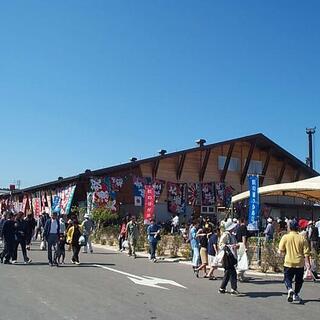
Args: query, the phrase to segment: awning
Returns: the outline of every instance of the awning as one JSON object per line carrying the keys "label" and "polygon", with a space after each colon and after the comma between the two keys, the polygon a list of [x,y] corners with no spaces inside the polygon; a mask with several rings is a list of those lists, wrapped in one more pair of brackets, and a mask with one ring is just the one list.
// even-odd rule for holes
{"label": "awning", "polygon": [[[316,201],[320,201],[320,176],[316,177],[291,183],[286,183],[270,185],[259,188],[259,192],[260,196],[286,196],[302,198],[307,200]],[[249,198],[249,191],[244,192],[232,197],[232,203],[233,203]]]}

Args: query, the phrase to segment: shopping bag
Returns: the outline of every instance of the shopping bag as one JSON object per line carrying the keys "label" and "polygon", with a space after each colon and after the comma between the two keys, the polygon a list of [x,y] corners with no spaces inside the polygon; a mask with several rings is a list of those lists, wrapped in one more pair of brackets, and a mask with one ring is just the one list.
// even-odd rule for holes
{"label": "shopping bag", "polygon": [[124,242],[123,240],[122,246],[124,249],[128,249],[129,247],[128,241],[126,239]]}
{"label": "shopping bag", "polygon": [[247,253],[245,252],[239,257],[240,259],[238,261],[237,266],[237,270],[240,271],[244,271],[248,270],[248,260]]}
{"label": "shopping bag", "polygon": [[304,273],[304,275],[303,279],[306,281],[311,281],[315,278],[314,277],[311,270],[310,269],[306,269]]}
{"label": "shopping bag", "polygon": [[79,241],[78,242],[80,246],[85,246],[86,244],[86,240],[84,236],[82,234],[79,238]]}
{"label": "shopping bag", "polygon": [[40,246],[40,250],[44,251],[45,249],[46,251],[46,242],[45,241],[41,241]]}
{"label": "shopping bag", "polygon": [[213,262],[213,266],[220,267],[222,266],[223,260],[225,253],[225,252],[226,251],[223,250],[219,251],[217,255],[215,257]]}

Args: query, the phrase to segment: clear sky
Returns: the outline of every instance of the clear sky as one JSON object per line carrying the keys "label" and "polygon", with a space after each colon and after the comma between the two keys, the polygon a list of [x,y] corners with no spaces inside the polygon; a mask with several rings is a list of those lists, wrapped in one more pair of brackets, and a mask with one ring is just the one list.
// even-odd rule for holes
{"label": "clear sky", "polygon": [[307,154],[307,138],[304,128],[317,126],[315,167],[320,170],[320,34],[320,1],[271,0],[267,1],[164,0],[40,1],[12,1],[1,1],[0,8],[0,104],[1,128],[0,186],[7,187],[11,181],[20,179],[24,187],[77,174],[88,168],[95,169],[127,162],[130,157],[144,158],[155,155],[160,148],[174,151],[192,147],[196,138],[204,138],[210,143],[261,132],[304,161]]}

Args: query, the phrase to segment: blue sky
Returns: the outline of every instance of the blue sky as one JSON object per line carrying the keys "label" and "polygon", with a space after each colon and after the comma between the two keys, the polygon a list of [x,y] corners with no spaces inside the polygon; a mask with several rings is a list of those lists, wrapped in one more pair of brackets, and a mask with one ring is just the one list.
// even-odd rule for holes
{"label": "blue sky", "polygon": [[304,161],[307,154],[306,127],[317,126],[315,167],[320,170],[320,122],[320,44],[319,40],[320,20],[318,16],[320,5],[319,1],[208,1],[170,0],[74,1],[12,1],[0,3],[0,88],[1,134],[0,186],[7,186],[11,181],[20,179],[24,187],[77,174],[88,168],[95,169],[125,162],[132,156],[142,158],[154,155],[161,148],[173,151],[194,146],[194,141],[201,136],[210,143],[261,132]]}

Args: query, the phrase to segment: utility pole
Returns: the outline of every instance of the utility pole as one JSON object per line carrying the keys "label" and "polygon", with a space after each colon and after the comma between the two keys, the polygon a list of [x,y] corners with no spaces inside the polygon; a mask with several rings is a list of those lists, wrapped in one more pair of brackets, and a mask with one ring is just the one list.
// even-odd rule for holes
{"label": "utility pole", "polygon": [[315,134],[316,128],[316,127],[312,128],[306,128],[306,132],[308,136],[309,146],[309,155],[306,160],[307,165],[312,169],[313,169],[313,135]]}

